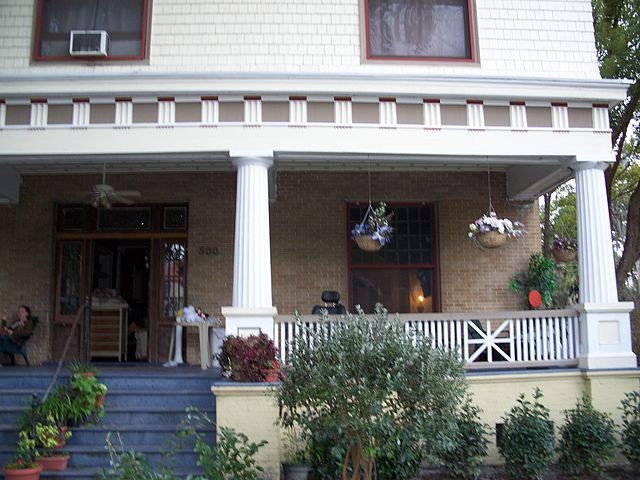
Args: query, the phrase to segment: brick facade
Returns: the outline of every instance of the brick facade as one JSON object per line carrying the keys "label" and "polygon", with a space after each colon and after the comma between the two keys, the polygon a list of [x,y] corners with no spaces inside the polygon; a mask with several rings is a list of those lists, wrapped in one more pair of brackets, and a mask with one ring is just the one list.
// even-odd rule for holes
{"label": "brick facade", "polygon": [[[480,251],[467,238],[468,225],[487,209],[486,172],[467,173],[414,171],[410,172],[372,172],[373,200],[435,202],[438,208],[440,289],[442,311],[452,311],[520,309],[519,297],[509,292],[507,283],[510,276],[526,266],[530,253],[540,248],[537,204],[510,204],[505,201],[504,174],[492,173],[493,204],[500,216],[524,222],[529,234],[495,251]],[[276,174],[278,197],[271,205],[271,237],[274,304],[282,314],[291,314],[295,309],[307,314],[319,301],[322,290],[335,289],[341,292],[346,305],[348,288],[347,259],[346,202],[367,200],[366,172],[299,172],[281,171]],[[34,364],[51,358],[50,326],[54,285],[54,202],[78,201],[76,192],[84,192],[98,180],[96,175],[24,176],[19,205],[0,207],[0,311],[9,311],[26,302],[43,320],[28,347]],[[235,199],[235,173],[230,172],[173,174],[109,175],[107,182],[119,188],[140,190],[144,203],[189,202],[189,220],[188,301],[218,315],[221,307],[231,305],[233,274],[233,242]],[[186,359],[195,364],[199,358],[196,336],[188,334]],[[217,254],[207,256],[202,247],[217,247]]]}

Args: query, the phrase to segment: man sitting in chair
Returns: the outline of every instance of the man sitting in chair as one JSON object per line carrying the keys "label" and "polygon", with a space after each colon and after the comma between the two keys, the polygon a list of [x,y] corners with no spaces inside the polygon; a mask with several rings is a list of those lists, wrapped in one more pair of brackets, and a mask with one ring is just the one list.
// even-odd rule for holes
{"label": "man sitting in chair", "polygon": [[20,347],[27,336],[30,335],[34,328],[34,324],[31,318],[31,311],[29,307],[25,305],[20,305],[16,319],[7,321],[7,317],[3,315],[2,320],[3,325],[0,329],[0,354],[6,351],[13,351]]}

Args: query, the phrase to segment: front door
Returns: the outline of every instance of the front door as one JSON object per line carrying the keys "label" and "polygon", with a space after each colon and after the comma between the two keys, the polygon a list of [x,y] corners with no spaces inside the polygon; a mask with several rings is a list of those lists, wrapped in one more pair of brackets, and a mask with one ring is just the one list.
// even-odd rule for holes
{"label": "front door", "polygon": [[[176,313],[186,303],[186,273],[187,257],[186,206],[149,205],[132,207],[114,207],[107,210],[84,206],[59,206],[56,243],[55,309],[53,335],[53,358],[60,358],[67,339],[71,337],[71,344],[66,359],[81,358],[97,360],[140,361],[164,362],[168,359],[170,340]],[[73,320],[87,298],[91,305],[88,325],[84,331],[80,324],[74,334],[70,336]]]}

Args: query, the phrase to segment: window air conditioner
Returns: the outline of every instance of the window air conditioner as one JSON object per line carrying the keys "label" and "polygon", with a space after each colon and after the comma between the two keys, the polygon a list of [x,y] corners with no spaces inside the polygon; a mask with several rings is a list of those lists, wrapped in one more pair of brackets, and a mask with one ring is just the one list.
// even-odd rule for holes
{"label": "window air conditioner", "polygon": [[71,56],[107,56],[108,38],[108,33],[103,30],[74,30],[70,32],[70,38],[69,51]]}

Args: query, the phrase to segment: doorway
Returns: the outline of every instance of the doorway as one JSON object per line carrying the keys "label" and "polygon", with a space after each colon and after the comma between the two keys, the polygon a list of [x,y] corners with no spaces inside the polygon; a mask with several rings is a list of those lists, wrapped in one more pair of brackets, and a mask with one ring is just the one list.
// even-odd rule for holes
{"label": "doorway", "polygon": [[[108,307],[113,307],[109,315],[117,314],[119,323],[108,330],[118,329],[117,339],[121,347],[117,349],[119,360],[132,361],[146,361],[148,357],[149,303],[150,258],[150,242],[146,240],[106,239],[94,241],[92,288],[92,327],[90,333],[95,338],[90,338],[90,344],[96,345],[96,334],[99,338],[101,333],[93,320],[102,328],[107,329],[107,324],[100,323],[108,314]],[[117,332],[111,331],[103,334],[114,339]],[[105,353],[97,356],[108,357]],[[126,308],[126,312],[118,311]],[[92,357],[96,356],[92,350]],[[103,308],[100,314],[96,313]]]}

